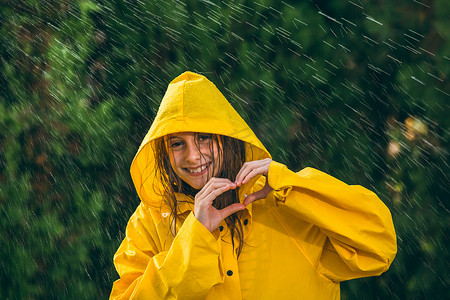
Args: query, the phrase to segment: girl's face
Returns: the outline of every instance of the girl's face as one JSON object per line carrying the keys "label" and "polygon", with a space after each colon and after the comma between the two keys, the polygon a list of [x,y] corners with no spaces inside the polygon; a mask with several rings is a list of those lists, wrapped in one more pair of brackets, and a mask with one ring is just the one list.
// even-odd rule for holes
{"label": "girl's face", "polygon": [[171,165],[173,169],[180,178],[195,189],[201,189],[207,183],[210,178],[218,175],[222,169],[221,157],[217,143],[211,134],[204,133],[185,132],[168,135],[164,138],[167,146]]}

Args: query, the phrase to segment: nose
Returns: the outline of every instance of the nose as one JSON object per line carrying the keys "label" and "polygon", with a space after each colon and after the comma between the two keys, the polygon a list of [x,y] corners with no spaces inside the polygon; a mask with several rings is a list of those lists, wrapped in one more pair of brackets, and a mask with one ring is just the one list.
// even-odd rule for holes
{"label": "nose", "polygon": [[195,142],[191,142],[186,144],[186,160],[187,162],[195,164],[199,162],[201,158],[201,154],[199,149]]}

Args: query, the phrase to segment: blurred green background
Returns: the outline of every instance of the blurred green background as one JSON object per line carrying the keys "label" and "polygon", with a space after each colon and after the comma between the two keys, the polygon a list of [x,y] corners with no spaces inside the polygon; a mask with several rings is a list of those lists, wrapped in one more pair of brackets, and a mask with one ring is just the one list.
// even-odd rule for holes
{"label": "blurred green background", "polygon": [[100,299],[108,297],[113,281],[118,278],[112,263],[113,255],[124,236],[126,223],[139,202],[129,174],[129,167],[141,141],[151,124],[168,83],[185,70],[201,72],[214,82],[248,123],[276,159],[296,171],[310,165],[351,184],[360,184],[375,191],[392,212],[398,238],[398,254],[389,271],[379,277],[355,280],[342,284],[342,299],[449,299],[450,277],[449,232],[449,144],[450,6],[447,0],[389,1],[290,1],[286,0],[230,1],[138,1],[2,0],[0,7],[0,299]]}

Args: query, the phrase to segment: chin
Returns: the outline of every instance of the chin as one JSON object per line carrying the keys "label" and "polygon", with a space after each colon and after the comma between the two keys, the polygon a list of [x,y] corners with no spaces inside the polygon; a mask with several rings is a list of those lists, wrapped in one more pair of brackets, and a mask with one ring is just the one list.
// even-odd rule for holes
{"label": "chin", "polygon": [[202,184],[189,184],[191,187],[197,190],[201,190],[204,186],[206,184],[200,183]]}
{"label": "chin", "polygon": [[201,182],[194,182],[190,181],[185,179],[187,178],[181,178],[181,180],[185,182],[188,186],[194,189],[198,190],[202,189],[205,184],[204,184]]}
{"label": "chin", "polygon": [[204,176],[199,176],[196,178],[192,178],[189,176],[184,176],[180,178],[191,187],[194,189],[199,190],[201,190],[206,184],[209,180],[209,178],[213,177],[213,174],[210,174],[209,173],[207,177],[205,173]]}

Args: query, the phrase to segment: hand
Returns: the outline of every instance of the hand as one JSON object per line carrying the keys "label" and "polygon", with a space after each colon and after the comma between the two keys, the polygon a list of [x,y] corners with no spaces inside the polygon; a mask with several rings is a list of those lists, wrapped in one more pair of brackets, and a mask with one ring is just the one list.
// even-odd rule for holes
{"label": "hand", "polygon": [[225,178],[216,178],[212,177],[205,185],[195,196],[194,215],[198,220],[201,223],[211,232],[215,231],[219,225],[225,218],[234,213],[245,208],[245,206],[241,203],[234,203],[218,211],[212,204],[216,197],[228,190],[237,188],[237,184]]}
{"label": "hand", "polygon": [[269,184],[268,175],[269,166],[272,161],[270,158],[266,158],[266,159],[248,162],[244,163],[236,178],[235,182],[237,186],[241,186],[247,183],[254,177],[258,175],[264,175],[266,178],[266,182],[264,187],[260,190],[251,194],[246,197],[243,203],[246,206],[251,203],[257,200],[265,198],[273,189]]}

